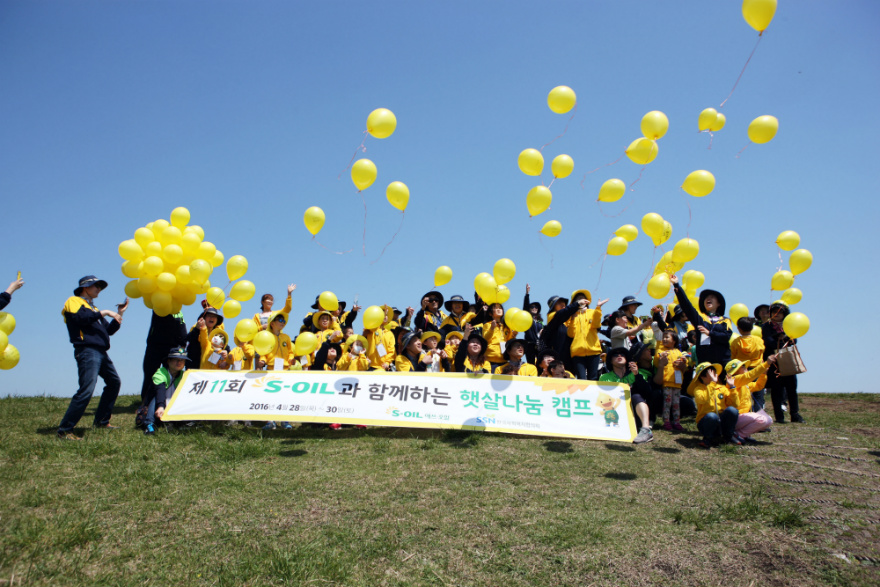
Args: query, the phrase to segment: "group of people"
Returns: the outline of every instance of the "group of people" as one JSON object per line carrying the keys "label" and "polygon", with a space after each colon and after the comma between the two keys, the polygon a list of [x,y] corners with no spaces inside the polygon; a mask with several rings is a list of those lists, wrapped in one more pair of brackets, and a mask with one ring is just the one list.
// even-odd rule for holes
{"label": "group of people", "polygon": [[[653,422],[660,415],[665,430],[681,431],[681,415],[695,415],[704,448],[719,443],[754,443],[752,435],[784,421],[786,408],[792,422],[803,422],[798,407],[796,375],[781,376],[775,366],[777,350],[791,343],[781,326],[790,309],[781,302],[756,306],[753,318],[740,318],[734,326],[724,315],[726,304],[721,292],[702,289],[696,309],[673,275],[670,279],[678,302],[666,308],[657,304],[647,315],[636,315],[643,304],[631,295],[624,298],[618,309],[606,315],[601,310],[610,300],[598,300],[593,308],[592,292],[580,288],[567,297],[554,295],[547,300],[545,320],[541,303],[530,299],[531,289],[527,284],[522,308],[532,314],[532,326],[524,333],[515,332],[506,324],[503,304],[486,304],[475,293],[473,304],[458,294],[447,299],[437,290],[424,294],[418,311],[383,305],[384,319],[380,326],[355,332],[355,322],[362,307],[341,301],[333,311],[322,309],[317,297],[292,337],[288,335],[294,285],[288,286],[284,308],[274,311],[274,296],[265,293],[253,318],[257,328],[274,334],[274,348],[260,355],[252,344],[227,335],[222,312],[205,303],[194,327],[188,331],[182,313],[152,317],[143,362],[144,377],[137,423],[152,435],[185,369],[399,371],[446,372],[566,378],[623,383],[631,387],[631,404],[639,431],[635,443],[651,442]],[[61,438],[77,438],[72,432],[92,395],[98,375],[105,380],[105,389],[93,425],[106,428],[121,382],[107,354],[110,336],[119,329],[128,302],[113,310],[99,310],[93,303],[107,283],[89,275],[81,280],[62,310],[79,367],[80,386],[57,432]],[[304,332],[314,333],[320,346],[308,354],[296,354],[296,337]],[[763,409],[766,389],[770,389],[774,410],[773,420]]]}

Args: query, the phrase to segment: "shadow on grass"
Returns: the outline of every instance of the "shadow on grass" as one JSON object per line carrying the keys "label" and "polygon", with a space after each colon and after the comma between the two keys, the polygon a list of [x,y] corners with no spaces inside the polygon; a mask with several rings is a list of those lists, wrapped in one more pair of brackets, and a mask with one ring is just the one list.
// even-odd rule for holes
{"label": "shadow on grass", "polygon": [[485,436],[485,433],[466,430],[444,430],[441,436],[440,440],[445,443],[455,448],[468,449],[477,447]]}
{"label": "shadow on grass", "polygon": [[605,446],[606,449],[621,452],[634,452],[635,448],[629,445],[624,444],[612,443],[606,443]]}
{"label": "shadow on grass", "polygon": [[574,451],[571,443],[562,441],[548,441],[543,444],[545,448],[548,452],[563,453],[561,454],[573,453]]}
{"label": "shadow on grass", "polygon": [[296,449],[294,450],[285,450],[279,451],[279,456],[284,457],[299,457],[307,455],[308,451],[301,449]]}
{"label": "shadow on grass", "polygon": [[673,441],[685,448],[690,449],[694,449],[698,447],[698,444],[702,437],[694,437],[690,438],[680,437]]}
{"label": "shadow on grass", "polygon": [[655,447],[652,449],[654,452],[658,452],[668,454],[673,454],[680,453],[681,449],[673,447]]}
{"label": "shadow on grass", "polygon": [[602,476],[608,479],[623,481],[629,481],[637,479],[637,475],[632,473],[620,472],[609,472]]}

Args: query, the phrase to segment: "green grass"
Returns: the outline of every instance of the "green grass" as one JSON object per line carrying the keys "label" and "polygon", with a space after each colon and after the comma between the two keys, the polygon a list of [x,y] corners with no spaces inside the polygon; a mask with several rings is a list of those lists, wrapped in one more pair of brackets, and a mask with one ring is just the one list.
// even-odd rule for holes
{"label": "green grass", "polygon": [[[695,424],[685,420],[686,434],[655,433],[655,442],[639,447],[619,443],[510,436],[475,432],[372,428],[365,431],[300,428],[287,432],[211,424],[147,437],[132,428],[135,398],[121,397],[113,420],[120,430],[77,430],[86,437],[80,442],[57,441],[53,432],[69,400],[44,398],[0,399],[0,584],[31,585],[195,585],[200,586],[349,585],[503,585],[507,587],[541,585],[876,585],[880,580],[880,566],[844,563],[835,553],[880,557],[880,495],[874,475],[880,475],[880,437],[874,435],[880,403],[876,396],[802,396],[806,426],[776,425],[758,449],[695,449]],[[805,480],[830,479],[849,487],[775,482],[770,477]],[[805,451],[832,452],[860,461],[831,460]],[[797,501],[805,498],[832,501],[832,505]],[[825,469],[777,461],[818,464]],[[815,448],[807,444],[850,448]]]}

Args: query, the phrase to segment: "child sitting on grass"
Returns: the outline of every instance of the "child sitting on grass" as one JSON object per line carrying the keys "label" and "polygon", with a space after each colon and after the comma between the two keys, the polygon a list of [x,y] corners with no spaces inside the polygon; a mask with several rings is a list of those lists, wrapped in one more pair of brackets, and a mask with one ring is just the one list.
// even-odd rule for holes
{"label": "child sitting on grass", "polygon": [[690,391],[696,402],[698,411],[696,419],[698,429],[703,436],[698,445],[703,448],[708,448],[719,441],[741,446],[742,442],[734,434],[740,413],[737,408],[731,406],[728,397],[732,391],[718,381],[718,373],[722,371],[721,365],[705,362],[697,365],[691,385]]}
{"label": "child sitting on grass", "polygon": [[769,359],[747,372],[747,364],[740,360],[731,360],[725,367],[731,392],[727,400],[727,405],[737,408],[739,414],[735,430],[735,438],[746,443],[757,443],[750,437],[754,434],[767,429],[772,425],[772,419],[763,409],[753,411],[752,399],[754,391],[761,384],[761,379],[766,379],[766,373],[772,364],[776,363],[776,355],[772,355]]}
{"label": "child sitting on grass", "polygon": [[144,423],[145,427],[144,434],[150,436],[155,434],[155,419],[161,420],[164,414],[167,403],[173,395],[186,369],[187,356],[186,348],[172,348],[168,355],[165,364],[158,369],[152,378],[152,385],[148,387],[147,395],[144,399],[147,407]]}

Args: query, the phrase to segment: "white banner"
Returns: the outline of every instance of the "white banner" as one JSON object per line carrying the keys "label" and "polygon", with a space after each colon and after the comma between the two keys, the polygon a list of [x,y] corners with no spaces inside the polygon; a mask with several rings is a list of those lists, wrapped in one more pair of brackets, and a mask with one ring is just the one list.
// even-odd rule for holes
{"label": "white banner", "polygon": [[246,372],[193,370],[186,372],[167,407],[163,421],[202,420],[248,420],[354,424],[401,427],[467,429],[530,435],[612,440],[631,442],[637,433],[630,405],[630,391],[627,385],[579,380],[495,375],[371,371],[367,372],[255,371]]}

